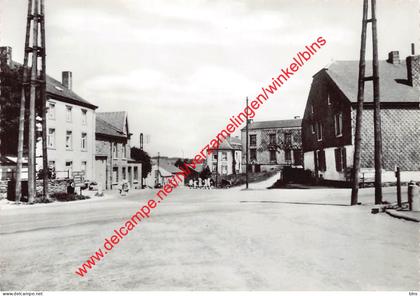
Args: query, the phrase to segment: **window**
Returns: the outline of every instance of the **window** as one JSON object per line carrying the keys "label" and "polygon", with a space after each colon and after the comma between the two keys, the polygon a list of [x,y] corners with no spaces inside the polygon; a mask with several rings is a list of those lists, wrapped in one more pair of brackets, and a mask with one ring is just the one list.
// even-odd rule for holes
{"label": "window", "polygon": [[126,144],[123,144],[123,158],[127,158],[127,149]]}
{"label": "window", "polygon": [[122,169],[122,179],[125,180],[126,180],[126,169],[124,166]]}
{"label": "window", "polygon": [[284,135],[284,138],[285,144],[291,144],[292,142],[292,134],[290,132],[286,132]]}
{"label": "window", "polygon": [[[118,168],[117,167],[113,167],[112,177],[113,181],[114,184],[119,182]],[[155,172],[158,173],[158,171]]]}
{"label": "window", "polygon": [[312,134],[315,134],[316,132],[315,124],[311,124],[311,128]]}
{"label": "window", "polygon": [[72,131],[67,131],[66,134],[66,148],[67,150],[71,150],[72,148]]}
{"label": "window", "polygon": [[277,161],[276,152],[275,150],[271,150],[269,151],[270,155],[270,161],[275,162]]}
{"label": "window", "polygon": [[212,172],[216,172],[217,170],[217,165],[215,162],[212,166]]}
{"label": "window", "polygon": [[49,128],[48,131],[47,140],[47,144],[48,148],[55,148],[55,129],[51,128]]}
{"label": "window", "polygon": [[323,126],[321,122],[317,122],[316,125],[316,131],[317,139],[318,141],[322,141],[323,137]]}
{"label": "window", "polygon": [[269,134],[269,143],[272,145],[276,144],[276,134]]}
{"label": "window", "polygon": [[345,147],[340,147],[342,148],[336,148],[335,150],[335,154],[336,170],[339,172],[341,172],[345,170],[347,166],[346,159],[346,151]]}
{"label": "window", "polygon": [[327,97],[327,104],[329,105],[333,104],[331,102],[330,94],[328,94]]}
{"label": "window", "polygon": [[82,114],[82,125],[87,125],[87,110],[83,109],[81,110]]}
{"label": "window", "polygon": [[50,161],[48,162],[48,166],[51,170],[55,170],[55,169],[56,166],[55,161]]}
{"label": "window", "polygon": [[255,149],[250,149],[250,160],[257,160],[257,150]]}
{"label": "window", "polygon": [[55,104],[53,103],[49,103],[48,106],[48,119],[53,120],[55,119],[55,112],[56,114],[55,108]]}
{"label": "window", "polygon": [[86,172],[87,162],[86,161],[82,161],[81,164],[81,171],[82,171]]}
{"label": "window", "polygon": [[249,137],[250,142],[250,146],[256,146],[257,144],[257,139],[256,135],[251,135],[249,136],[250,138]]}
{"label": "window", "polygon": [[139,167],[135,166],[133,168],[133,176],[134,180],[138,180],[138,168]]}
{"label": "window", "polygon": [[71,177],[73,166],[73,162],[71,161],[66,161],[65,164],[66,170],[68,173],[68,177]]}
{"label": "window", "polygon": [[81,136],[81,149],[82,151],[86,151],[87,149],[87,133],[82,133]]}
{"label": "window", "polygon": [[314,107],[312,103],[311,106],[311,114],[314,114]]}
{"label": "window", "polygon": [[342,136],[343,123],[342,122],[342,113],[339,113],[334,116],[335,130],[335,135],[338,137]]}
{"label": "window", "polygon": [[66,106],[66,121],[68,122],[72,122],[72,107],[70,106]]}
{"label": "window", "polygon": [[227,164],[223,164],[221,167],[221,174],[226,175],[228,174],[228,168]]}
{"label": "window", "polygon": [[223,161],[227,161],[227,152],[223,151],[221,155],[222,156],[221,160]]}
{"label": "window", "polygon": [[119,144],[116,143],[114,144],[113,145],[113,156],[114,158],[118,158],[118,149],[117,145]]}
{"label": "window", "polygon": [[285,150],[285,160],[286,162],[290,162],[292,160],[291,157],[291,150],[287,150],[289,149]]}
{"label": "window", "polygon": [[325,150],[317,150],[315,153],[315,157],[316,169],[320,171],[326,171]]}
{"label": "window", "polygon": [[217,160],[218,158],[218,151],[215,151],[217,152],[213,154],[213,160]]}

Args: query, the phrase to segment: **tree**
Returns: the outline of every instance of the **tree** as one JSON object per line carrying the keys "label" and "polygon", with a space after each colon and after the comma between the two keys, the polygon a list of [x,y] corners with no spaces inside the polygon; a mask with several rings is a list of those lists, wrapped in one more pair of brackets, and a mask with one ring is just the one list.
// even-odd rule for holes
{"label": "tree", "polygon": [[139,148],[135,147],[131,147],[131,158],[142,164],[142,178],[146,178],[149,173],[150,173],[152,168],[151,159],[147,152]]}
{"label": "tree", "polygon": [[201,179],[205,179],[210,178],[212,174],[208,166],[205,166],[200,173],[200,175],[199,173]]}
{"label": "tree", "polygon": [[174,165],[179,168],[180,166],[184,164],[184,160],[183,162],[180,158],[178,158]]}

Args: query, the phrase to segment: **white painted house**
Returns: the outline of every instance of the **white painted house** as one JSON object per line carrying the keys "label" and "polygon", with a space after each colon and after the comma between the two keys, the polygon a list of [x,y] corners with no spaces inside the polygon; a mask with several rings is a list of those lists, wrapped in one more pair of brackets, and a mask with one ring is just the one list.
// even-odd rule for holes
{"label": "white painted house", "polygon": [[[93,180],[95,176],[95,110],[97,107],[79,96],[72,90],[72,73],[67,71],[62,73],[62,83],[48,76],[47,79],[47,137],[48,157],[49,167],[55,169],[57,178],[71,177],[73,171],[84,171],[86,180]],[[38,139],[36,152],[37,158],[37,170],[42,169],[42,145],[41,138]]]}

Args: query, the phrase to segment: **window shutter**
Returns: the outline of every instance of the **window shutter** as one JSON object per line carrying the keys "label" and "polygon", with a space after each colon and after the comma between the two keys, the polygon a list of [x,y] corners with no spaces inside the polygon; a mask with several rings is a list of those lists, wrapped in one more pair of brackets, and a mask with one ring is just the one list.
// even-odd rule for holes
{"label": "window shutter", "polygon": [[326,171],[326,163],[325,150],[323,150],[321,151],[322,159],[322,171]]}
{"label": "window shutter", "polygon": [[337,148],[334,150],[335,154],[335,158],[336,168],[337,172],[341,172],[342,170],[341,153],[341,149],[339,148]]}
{"label": "window shutter", "polygon": [[346,169],[347,168],[346,153],[346,149],[344,146],[342,149],[342,159],[343,169]]}
{"label": "window shutter", "polygon": [[319,166],[318,159],[317,151],[314,151],[314,157],[315,171],[318,171],[319,170]]}

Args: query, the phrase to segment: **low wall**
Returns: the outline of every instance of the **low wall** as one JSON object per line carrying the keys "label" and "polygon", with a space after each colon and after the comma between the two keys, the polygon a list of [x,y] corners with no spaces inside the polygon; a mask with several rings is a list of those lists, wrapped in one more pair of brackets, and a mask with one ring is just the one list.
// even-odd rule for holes
{"label": "low wall", "polygon": [[[67,187],[70,180],[68,179],[55,179],[49,181],[49,192],[50,194],[62,192],[67,192]],[[0,200],[6,198],[7,198],[8,181],[6,180],[0,180]],[[36,183],[36,195],[38,196],[42,196],[43,192],[43,181],[41,180],[37,180]],[[22,190],[22,192],[27,192],[24,190]]]}

